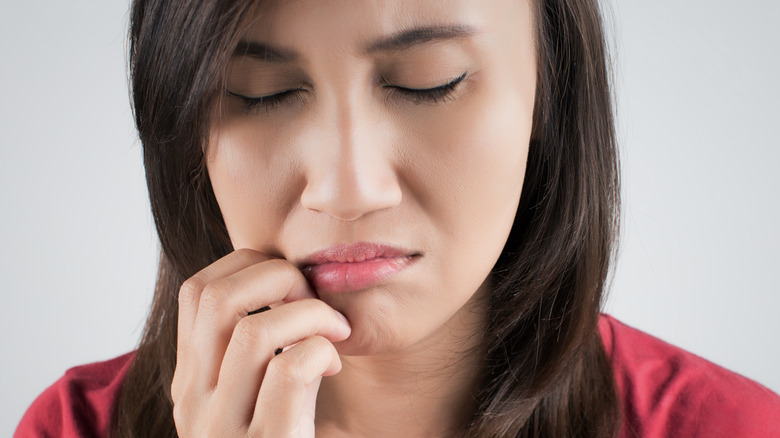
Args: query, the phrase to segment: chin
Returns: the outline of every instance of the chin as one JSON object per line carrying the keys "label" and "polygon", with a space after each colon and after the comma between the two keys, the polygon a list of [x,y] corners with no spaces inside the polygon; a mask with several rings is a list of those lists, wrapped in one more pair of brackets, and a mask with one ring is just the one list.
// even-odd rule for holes
{"label": "chin", "polygon": [[391,354],[402,351],[417,341],[408,336],[414,334],[416,330],[410,330],[410,324],[402,314],[399,304],[393,297],[398,296],[388,294],[386,290],[370,290],[336,296],[323,297],[323,300],[346,316],[352,327],[352,332],[348,339],[334,344],[339,354],[346,356],[369,356]]}
{"label": "chin", "polygon": [[403,342],[403,340],[388,333],[378,333],[374,330],[369,329],[363,330],[358,323],[353,326],[352,335],[347,339],[341,342],[334,344],[339,355],[346,356],[373,356],[392,355],[401,352],[410,346],[412,342]]}

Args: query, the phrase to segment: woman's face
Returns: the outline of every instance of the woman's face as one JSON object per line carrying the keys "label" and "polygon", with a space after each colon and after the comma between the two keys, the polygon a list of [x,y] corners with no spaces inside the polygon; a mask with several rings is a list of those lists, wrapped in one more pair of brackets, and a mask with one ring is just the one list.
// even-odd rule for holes
{"label": "woman's face", "polygon": [[464,328],[475,331],[484,317],[476,302],[489,288],[487,277],[508,238],[521,194],[532,121],[536,73],[532,12],[527,0],[369,1],[333,0],[290,0],[262,5],[230,62],[225,89],[215,114],[206,158],[209,175],[234,248],[254,248],[288,260],[305,273],[321,299],[347,316],[353,328],[351,337],[338,346],[344,354],[376,354],[420,346]]}

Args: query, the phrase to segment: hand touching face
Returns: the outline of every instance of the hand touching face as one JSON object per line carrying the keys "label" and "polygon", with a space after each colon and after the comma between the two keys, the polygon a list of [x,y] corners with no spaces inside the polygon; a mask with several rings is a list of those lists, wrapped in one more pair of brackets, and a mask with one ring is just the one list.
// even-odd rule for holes
{"label": "hand touching face", "polygon": [[[257,251],[243,249],[231,253],[200,271],[184,283],[179,294],[177,362],[171,390],[178,435],[183,437],[280,436],[313,437],[316,396],[322,376],[335,375],[341,368],[341,362],[333,344],[350,336],[350,326],[343,316],[315,297],[302,274],[285,260],[272,258]],[[274,309],[259,314],[255,311],[272,305]],[[283,354],[275,355],[280,347],[286,348]]]}

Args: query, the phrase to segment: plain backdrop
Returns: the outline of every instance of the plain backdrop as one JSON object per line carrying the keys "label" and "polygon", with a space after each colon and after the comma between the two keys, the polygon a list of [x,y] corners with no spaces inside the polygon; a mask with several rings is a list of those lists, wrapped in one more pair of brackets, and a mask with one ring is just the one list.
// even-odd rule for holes
{"label": "plain backdrop", "polygon": [[[780,391],[780,290],[776,281],[780,242],[779,111],[780,3],[771,1],[625,0],[611,6],[612,23],[624,198],[624,225],[621,253],[607,310],[621,320]],[[113,357],[135,348],[152,294],[158,247],[149,209],[139,145],[133,128],[126,79],[127,1],[83,0],[0,1],[0,244],[0,285],[3,294],[0,309],[0,435],[8,437],[32,400],[71,366]]]}

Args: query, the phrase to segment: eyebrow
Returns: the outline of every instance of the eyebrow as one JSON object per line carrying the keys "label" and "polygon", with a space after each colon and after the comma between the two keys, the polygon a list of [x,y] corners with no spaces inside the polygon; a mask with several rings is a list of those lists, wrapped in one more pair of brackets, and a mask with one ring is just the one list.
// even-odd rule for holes
{"label": "eyebrow", "polygon": [[437,26],[421,27],[404,30],[386,37],[380,39],[368,45],[364,52],[367,54],[378,52],[384,52],[404,50],[419,45],[427,43],[445,40],[469,37],[478,33],[476,28],[464,25],[448,25],[446,26]]}
{"label": "eyebrow", "polygon": [[[363,53],[367,54],[405,50],[420,45],[433,42],[469,37],[478,33],[477,29],[471,26],[463,25],[446,25],[444,26],[437,26],[419,27],[401,31],[379,39],[369,44],[364,48]],[[299,58],[298,54],[293,50],[272,46],[264,43],[242,40],[237,45],[232,56],[247,56],[271,63],[288,63],[293,62]]]}
{"label": "eyebrow", "polygon": [[291,50],[271,46],[264,43],[242,40],[238,42],[232,56],[247,56],[271,63],[289,63],[294,61],[298,58],[298,54]]}

